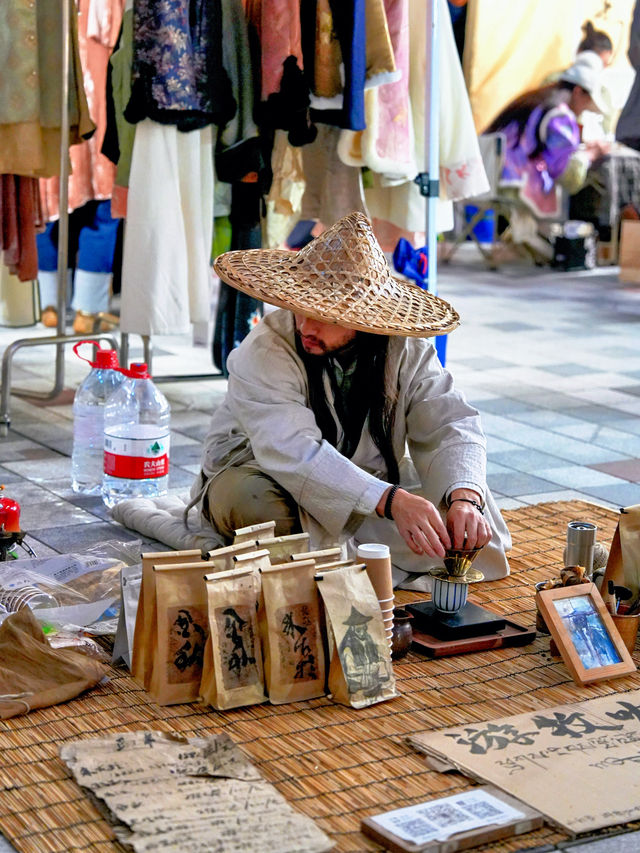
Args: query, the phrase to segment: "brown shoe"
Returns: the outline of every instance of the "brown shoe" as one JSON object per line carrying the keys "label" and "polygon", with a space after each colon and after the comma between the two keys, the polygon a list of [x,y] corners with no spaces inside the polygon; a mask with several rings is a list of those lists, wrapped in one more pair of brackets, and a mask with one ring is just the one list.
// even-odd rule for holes
{"label": "brown shoe", "polygon": [[73,322],[73,332],[76,334],[90,334],[98,330],[95,328],[97,319],[96,315],[79,310],[77,310]]}
{"label": "brown shoe", "polygon": [[78,310],[73,321],[73,330],[75,334],[91,334],[97,332],[103,332],[110,331],[118,327],[119,321],[118,317],[109,313],[103,312],[94,314]]}
{"label": "brown shoe", "polygon": [[41,312],[41,321],[45,327],[52,328],[57,327],[58,320],[58,316],[56,308],[52,306],[46,306]]}

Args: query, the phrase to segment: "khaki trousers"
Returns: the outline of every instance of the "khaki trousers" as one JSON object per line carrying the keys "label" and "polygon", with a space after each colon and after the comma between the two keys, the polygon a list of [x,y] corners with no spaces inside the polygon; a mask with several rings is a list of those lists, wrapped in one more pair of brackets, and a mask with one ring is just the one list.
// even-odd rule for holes
{"label": "khaki trousers", "polygon": [[231,542],[236,529],[255,524],[276,520],[275,535],[280,536],[301,532],[301,528],[297,505],[291,495],[286,491],[272,478],[262,472],[254,462],[235,467],[231,467],[217,475],[209,487],[205,507],[205,513],[221,535]]}

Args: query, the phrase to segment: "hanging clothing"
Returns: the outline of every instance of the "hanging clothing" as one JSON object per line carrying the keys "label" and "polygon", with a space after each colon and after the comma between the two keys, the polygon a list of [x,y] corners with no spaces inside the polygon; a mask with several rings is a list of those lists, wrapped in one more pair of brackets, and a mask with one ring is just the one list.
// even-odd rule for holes
{"label": "hanging clothing", "polygon": [[342,217],[355,210],[360,210],[367,214],[363,191],[361,170],[344,164],[338,156],[337,149],[340,133],[339,128],[319,123],[317,139],[312,143],[302,147],[302,156],[304,175],[306,184],[301,204],[301,219],[319,221],[328,227]]}
{"label": "hanging clothing", "polygon": [[181,334],[190,330],[190,322],[209,322],[210,267],[209,262],[212,242],[214,185],[212,127],[184,133],[173,127],[146,119],[137,124],[131,167],[127,219],[124,241],[121,295],[121,332],[144,334]]}
{"label": "hanging clothing", "polygon": [[261,100],[266,101],[269,95],[280,92],[284,63],[288,56],[293,56],[299,69],[303,69],[300,20],[300,0],[262,0],[260,7],[260,14],[258,34],[261,48],[261,75],[262,79]]}
{"label": "hanging clothing", "polygon": [[389,31],[400,79],[365,91],[366,129],[360,132],[344,131],[341,136],[338,148],[338,153],[343,162],[355,166],[365,165],[373,171],[399,182],[413,179],[419,170],[416,163],[415,144],[409,86],[410,68],[409,9],[407,0],[387,0],[386,8]]}
{"label": "hanging clothing", "polygon": [[[467,92],[453,36],[446,0],[439,0],[438,19],[440,23],[439,84],[440,106],[439,157],[440,197],[438,206],[436,229],[439,233],[453,228],[452,201],[474,196],[487,191],[489,186],[480,151]],[[425,200],[413,179],[418,172],[408,175],[406,181],[397,184],[397,177],[389,185],[380,174],[374,176],[373,187],[365,189],[365,199],[375,223],[377,238],[381,240],[380,222],[391,224],[395,240],[402,235],[415,245],[424,244]],[[412,117],[415,160],[418,171],[426,171],[426,141],[424,136],[426,87],[426,8],[420,0],[408,0],[409,40],[409,94]],[[378,136],[382,139],[389,128],[380,126]],[[393,251],[394,245],[382,245],[386,251]]]}
{"label": "hanging clothing", "polygon": [[[100,152],[106,128],[106,76],[109,59],[115,43],[111,39],[115,25],[119,28],[122,14],[122,0],[102,0],[100,7],[91,11],[91,7],[95,0],[78,0],[77,16],[79,53],[83,76],[83,81],[91,118],[96,126],[96,131],[90,139],[70,148],[71,169],[68,185],[68,208],[70,212],[93,200],[102,200],[111,198],[115,174],[115,166]],[[42,180],[40,185],[44,214],[48,221],[59,217],[59,177]],[[92,29],[88,30],[90,16]]]}
{"label": "hanging clothing", "polygon": [[[192,31],[211,35],[211,9],[217,9],[216,25],[226,34],[224,42],[209,39],[209,46],[218,44],[220,53],[215,62],[224,65],[222,77],[209,77],[209,85],[221,81],[221,100],[228,104],[228,97],[238,107],[233,115],[218,111],[217,95],[207,108],[207,92],[196,87],[175,94],[169,85],[170,77],[159,75],[157,92],[165,98],[163,123],[172,111],[174,126],[146,119],[137,123],[129,179],[121,291],[121,330],[145,335],[187,332],[190,323],[208,323],[210,318],[211,259],[214,194],[214,147],[217,178],[237,182],[250,172],[262,173],[262,159],[257,128],[253,120],[254,92],[246,22],[240,0],[203,0],[197,8],[203,15],[193,24]],[[134,89],[136,69],[144,55],[159,63],[164,30],[155,48],[145,40],[145,51],[134,60]],[[187,76],[193,60],[204,47],[194,45],[183,55]],[[208,126],[196,131],[183,131],[193,119],[200,123],[208,109]],[[149,0],[140,3],[141,17],[152,14]],[[172,9],[184,28],[181,0]],[[136,95],[133,91],[125,119]]]}
{"label": "hanging clothing", "polygon": [[250,172],[259,173],[263,167],[258,128],[254,119],[255,100],[253,80],[251,72],[253,63],[247,26],[241,0],[221,0],[223,27],[225,34],[222,57],[225,70],[230,82],[232,95],[236,105],[235,113],[218,131],[216,148],[215,169],[218,180],[232,183],[240,180]]}
{"label": "hanging clothing", "polygon": [[352,130],[360,130],[365,129],[364,93],[367,71],[367,54],[366,50],[367,38],[365,24],[366,0],[330,0],[330,5],[334,27],[340,45],[344,78],[341,105],[336,109],[318,109],[325,106],[312,101],[311,121],[321,121]]}
{"label": "hanging clothing", "polygon": [[220,0],[177,0],[165,3],[157,3],[153,0],[136,0],[133,11],[134,51],[131,98],[125,112],[125,118],[133,124],[149,117],[160,123],[174,124],[183,131],[198,129],[213,123],[224,124],[233,116],[236,108],[231,91],[230,83],[222,62],[222,13]]}
{"label": "hanging clothing", "polygon": [[3,251],[3,263],[22,281],[31,281],[36,279],[38,270],[36,242],[36,228],[42,227],[43,221],[37,179],[12,175],[0,175],[0,251]]}
{"label": "hanging clothing", "polygon": [[300,217],[302,200],[306,186],[302,153],[305,147],[295,147],[290,145],[285,131],[276,129],[271,161],[273,177],[266,201],[266,211],[263,244],[263,248],[275,248],[282,245]]}
{"label": "hanging clothing", "polygon": [[[212,351],[214,365],[222,372],[224,376],[228,376],[227,359],[232,350],[239,345],[263,316],[263,303],[221,281],[217,309]],[[258,182],[236,182],[232,187],[232,194],[230,218],[231,228],[230,250],[257,249],[262,247],[262,238],[260,210],[262,199]]]}
{"label": "hanging clothing", "polygon": [[[3,0],[0,12],[0,55],[3,59],[0,77],[0,173],[14,174],[32,177],[46,177],[60,174],[62,94],[61,78],[62,56],[62,5],[58,2],[24,2],[20,0]],[[90,117],[84,92],[78,47],[77,22],[73,0],[68,0],[70,11],[70,62],[68,107],[69,117],[69,144],[73,145],[91,136],[95,127]]]}

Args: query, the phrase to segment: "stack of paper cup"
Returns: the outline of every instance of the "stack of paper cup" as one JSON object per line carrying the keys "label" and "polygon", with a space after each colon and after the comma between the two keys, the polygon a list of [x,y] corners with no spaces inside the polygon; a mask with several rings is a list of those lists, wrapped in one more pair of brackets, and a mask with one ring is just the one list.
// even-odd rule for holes
{"label": "stack of paper cup", "polygon": [[392,642],[394,599],[390,554],[389,548],[386,544],[372,543],[358,545],[357,552],[358,560],[365,563],[367,573],[378,598],[382,613],[386,635],[390,647]]}

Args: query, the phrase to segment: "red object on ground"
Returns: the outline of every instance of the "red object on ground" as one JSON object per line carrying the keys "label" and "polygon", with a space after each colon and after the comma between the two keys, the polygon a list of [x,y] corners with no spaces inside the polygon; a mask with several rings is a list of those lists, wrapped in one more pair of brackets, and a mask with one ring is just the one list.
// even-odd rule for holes
{"label": "red object on ground", "polygon": [[0,497],[0,525],[3,525],[6,532],[20,532],[20,505],[14,500],[7,497]]}

